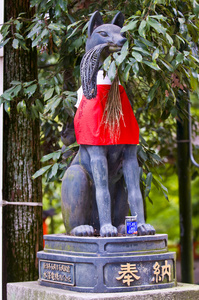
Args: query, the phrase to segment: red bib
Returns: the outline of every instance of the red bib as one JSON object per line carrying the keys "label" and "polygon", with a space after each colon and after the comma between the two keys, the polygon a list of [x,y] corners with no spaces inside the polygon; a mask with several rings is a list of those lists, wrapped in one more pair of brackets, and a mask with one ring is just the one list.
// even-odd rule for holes
{"label": "red bib", "polygon": [[103,85],[99,84],[101,85],[97,85],[97,94],[96,98],[90,100],[86,99],[84,95],[83,96],[75,116],[74,123],[77,142],[78,144],[93,145],[103,145],[126,144],[139,144],[139,129],[138,124],[135,117],[126,93],[124,89],[121,85],[119,87],[122,105],[123,117],[120,118],[120,135],[116,142],[113,138],[113,134],[110,134],[109,128],[104,128],[104,124],[102,122],[101,123],[108,95],[111,85]]}

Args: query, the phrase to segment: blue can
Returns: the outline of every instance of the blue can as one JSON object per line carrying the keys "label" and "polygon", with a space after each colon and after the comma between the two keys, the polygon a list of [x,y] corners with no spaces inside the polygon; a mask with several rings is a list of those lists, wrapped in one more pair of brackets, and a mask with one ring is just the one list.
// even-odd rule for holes
{"label": "blue can", "polygon": [[137,216],[126,216],[125,219],[125,224],[126,234],[129,235],[135,235],[136,237],[137,233]]}

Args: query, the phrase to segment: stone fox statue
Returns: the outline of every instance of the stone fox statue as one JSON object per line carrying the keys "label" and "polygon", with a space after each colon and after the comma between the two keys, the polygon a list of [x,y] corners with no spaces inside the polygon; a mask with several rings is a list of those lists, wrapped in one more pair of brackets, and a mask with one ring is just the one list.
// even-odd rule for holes
{"label": "stone fox statue", "polygon": [[[139,185],[139,168],[137,160],[137,145],[139,142],[139,128],[124,88],[119,83],[115,86],[119,93],[119,119],[116,127],[107,126],[106,118],[111,110],[106,110],[106,106],[109,100],[110,91],[112,86],[109,78],[103,76],[103,70],[98,71],[101,63],[111,52],[120,50],[126,40],[121,31],[124,20],[123,14],[119,12],[114,18],[111,24],[104,24],[100,14],[97,10],[92,16],[89,22],[88,29],[88,37],[86,45],[86,52],[80,65],[83,94],[78,108],[76,114],[74,122],[77,141],[80,145],[79,151],[64,176],[62,184],[62,210],[63,218],[67,233],[79,236],[91,236],[95,234],[100,234],[100,236],[117,236],[118,233],[124,233],[125,227],[124,228],[125,216],[128,215],[130,207],[131,215],[137,215],[138,227],[138,235],[156,234],[154,228],[149,224],[145,224],[144,215],[143,202]],[[117,127],[117,133],[111,131]]]}

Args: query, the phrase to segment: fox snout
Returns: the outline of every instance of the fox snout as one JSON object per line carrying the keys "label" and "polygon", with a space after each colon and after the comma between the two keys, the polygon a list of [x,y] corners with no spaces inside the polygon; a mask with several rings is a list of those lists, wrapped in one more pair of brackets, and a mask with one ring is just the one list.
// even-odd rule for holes
{"label": "fox snout", "polygon": [[111,52],[115,52],[121,50],[122,47],[127,40],[125,37],[121,37],[120,39],[115,39],[117,40],[108,43],[110,53]]}

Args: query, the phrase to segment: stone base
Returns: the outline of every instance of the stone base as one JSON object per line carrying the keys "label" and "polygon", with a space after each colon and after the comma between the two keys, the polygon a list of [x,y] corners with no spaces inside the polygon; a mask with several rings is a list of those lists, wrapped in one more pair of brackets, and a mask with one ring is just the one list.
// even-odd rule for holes
{"label": "stone base", "polygon": [[108,300],[158,300],[162,299],[167,300],[176,300],[199,299],[199,285],[185,284],[179,283],[176,287],[158,290],[153,290],[133,292],[111,293],[83,293],[75,292],[59,289],[48,287],[48,288],[40,285],[36,282],[22,282],[18,283],[7,283],[7,300],[59,300],[101,300],[99,299]]}
{"label": "stone base", "polygon": [[44,286],[63,289],[72,291],[89,293],[110,293],[140,291],[145,290],[171,288],[176,286],[176,270],[175,253],[167,251],[167,234],[148,236],[124,236],[101,238],[103,237],[78,237],[63,235],[48,235],[44,236],[45,242],[44,250],[37,253],[39,261],[39,283]]}

